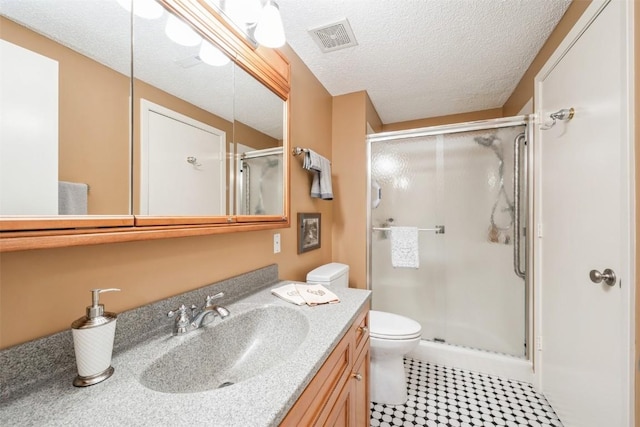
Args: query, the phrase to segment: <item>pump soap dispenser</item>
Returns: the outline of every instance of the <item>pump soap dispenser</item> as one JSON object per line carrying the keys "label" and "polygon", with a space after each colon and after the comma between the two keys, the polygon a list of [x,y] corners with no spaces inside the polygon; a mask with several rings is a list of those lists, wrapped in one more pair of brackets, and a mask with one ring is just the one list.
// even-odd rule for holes
{"label": "pump soap dispenser", "polygon": [[121,290],[112,287],[111,289],[92,289],[92,305],[86,308],[86,315],[73,322],[71,326],[72,330],[78,375],[74,380],[73,385],[79,387],[94,385],[110,377],[115,370],[111,365],[111,361],[117,316],[113,313],[103,311],[105,306],[99,303],[99,293]]}

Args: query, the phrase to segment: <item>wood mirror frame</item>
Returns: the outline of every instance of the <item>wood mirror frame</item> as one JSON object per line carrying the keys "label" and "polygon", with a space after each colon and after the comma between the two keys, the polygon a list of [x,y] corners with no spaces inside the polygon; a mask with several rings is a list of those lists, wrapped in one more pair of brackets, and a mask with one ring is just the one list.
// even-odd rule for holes
{"label": "wood mirror frame", "polygon": [[286,103],[283,149],[284,184],[283,193],[283,215],[272,216],[260,215],[230,215],[214,217],[138,217],[134,215],[112,216],[67,216],[63,218],[45,217],[0,217],[0,252],[146,240],[282,228],[290,227],[289,186],[289,120],[290,65],[287,59],[276,50],[252,46],[249,41],[226,21],[203,0],[158,0],[164,7],[188,21],[202,36],[219,47],[240,67],[280,97]]}

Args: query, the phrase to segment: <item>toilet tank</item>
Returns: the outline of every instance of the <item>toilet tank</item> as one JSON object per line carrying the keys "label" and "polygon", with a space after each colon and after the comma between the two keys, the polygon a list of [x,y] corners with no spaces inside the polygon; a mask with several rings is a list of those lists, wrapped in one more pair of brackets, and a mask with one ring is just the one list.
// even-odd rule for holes
{"label": "toilet tank", "polygon": [[316,268],[308,273],[306,277],[307,283],[326,285],[336,287],[348,287],[349,273],[349,266],[341,263],[329,263]]}

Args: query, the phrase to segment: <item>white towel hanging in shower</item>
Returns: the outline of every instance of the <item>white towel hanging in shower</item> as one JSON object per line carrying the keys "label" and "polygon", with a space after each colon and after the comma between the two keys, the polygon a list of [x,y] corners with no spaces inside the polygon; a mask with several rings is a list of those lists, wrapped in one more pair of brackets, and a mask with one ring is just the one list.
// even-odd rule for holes
{"label": "white towel hanging in shower", "polygon": [[391,257],[392,267],[419,268],[418,230],[418,227],[402,227],[390,226]]}

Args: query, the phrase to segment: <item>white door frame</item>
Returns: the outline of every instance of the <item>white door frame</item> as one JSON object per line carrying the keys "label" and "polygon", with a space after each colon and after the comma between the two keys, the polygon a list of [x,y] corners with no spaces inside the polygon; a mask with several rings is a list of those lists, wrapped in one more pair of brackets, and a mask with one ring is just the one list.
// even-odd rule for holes
{"label": "white door frame", "polygon": [[[227,145],[226,132],[196,120],[192,118],[157,104],[145,99],[141,98],[140,103],[140,201],[139,210],[142,215],[148,214],[149,207],[148,198],[149,150],[150,146],[149,135],[149,116],[150,112],[154,112],[203,130],[220,136],[223,142],[220,147],[219,158],[223,160],[220,163],[220,182],[226,183],[226,168],[227,156],[226,149]],[[220,196],[220,206],[226,206],[226,184]]]}
{"label": "white door frame", "polygon": [[[635,327],[635,290],[636,282],[635,259],[635,173],[634,138],[634,82],[633,1],[625,0],[594,0],[535,78],[534,99],[539,98],[543,81],[610,1],[624,1],[626,12],[620,23],[627,38],[624,55],[626,63],[623,85],[621,110],[623,114],[621,135],[626,144],[622,149],[622,164],[612,168],[612,174],[616,171],[621,174],[624,185],[622,189],[628,208],[622,212],[621,223],[629,226],[629,235],[621,238],[621,252],[624,258],[620,261],[623,268],[619,275],[624,282],[622,287],[624,303],[621,328],[622,333],[628,338],[623,349],[625,360],[620,372],[624,377],[626,392],[625,400],[622,404],[625,411],[623,418],[626,426],[632,426],[634,421]],[[540,243],[532,232],[533,255],[533,273],[534,299],[536,303],[535,312],[534,333],[536,348],[541,344],[538,339],[541,329],[541,286]],[[540,138],[540,123],[547,121],[550,111],[540,111],[536,104],[536,118],[533,128],[533,145],[529,148],[534,167],[539,164],[540,159],[536,145]],[[537,173],[534,182],[534,224],[540,224],[541,216],[540,177]],[[540,357],[534,357],[534,367],[537,383],[541,385]],[[540,230],[534,229],[536,237]]]}

